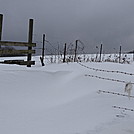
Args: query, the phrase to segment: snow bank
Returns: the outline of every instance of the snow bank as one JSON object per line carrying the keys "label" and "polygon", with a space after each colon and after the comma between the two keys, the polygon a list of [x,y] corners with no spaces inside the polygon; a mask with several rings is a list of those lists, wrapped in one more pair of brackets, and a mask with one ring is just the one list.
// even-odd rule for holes
{"label": "snow bank", "polygon": [[[133,105],[134,99],[126,97],[103,93],[99,93],[98,90],[102,90],[116,92],[124,94],[125,83],[114,82],[90,77],[86,77],[85,74],[97,75],[98,76],[122,80],[129,82],[129,81],[134,82],[134,75],[129,75],[96,71],[85,68],[81,66],[77,63],[59,64],[49,64],[44,67],[40,65],[38,57],[35,58],[37,64],[31,68],[28,68],[24,66],[12,65],[7,65],[1,64],[0,67],[0,122],[0,134],[45,134],[43,133],[51,134],[117,134],[127,134],[134,133],[134,129],[132,124],[134,123],[134,112],[132,111],[112,108],[113,105],[134,109]],[[82,63],[86,66],[96,68],[110,70],[116,70],[128,72],[133,73],[134,64],[100,63]],[[131,94],[133,96],[133,90]]]}

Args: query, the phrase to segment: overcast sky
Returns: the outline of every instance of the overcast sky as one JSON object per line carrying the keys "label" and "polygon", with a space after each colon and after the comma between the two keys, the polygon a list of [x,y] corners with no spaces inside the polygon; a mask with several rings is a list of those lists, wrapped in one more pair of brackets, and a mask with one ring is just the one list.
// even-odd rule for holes
{"label": "overcast sky", "polygon": [[1,0],[0,5],[0,13],[4,14],[4,18],[3,33],[2,40],[23,41],[27,41],[28,25],[28,20],[33,17],[34,21],[34,42],[40,42],[42,39],[42,34],[46,32],[47,38],[51,43],[57,47],[58,42],[62,47],[66,43],[70,43],[75,41],[76,39],[80,39],[85,45],[86,51],[93,52],[97,51],[96,48],[97,44],[99,46],[102,41],[105,52],[117,51],[118,51],[120,45],[122,45],[123,51],[128,51],[134,49],[134,0]]}

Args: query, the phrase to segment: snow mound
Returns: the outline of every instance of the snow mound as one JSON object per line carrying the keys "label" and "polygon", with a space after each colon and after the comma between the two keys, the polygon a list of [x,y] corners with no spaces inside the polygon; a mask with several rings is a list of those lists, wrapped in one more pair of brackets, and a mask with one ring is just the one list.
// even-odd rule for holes
{"label": "snow mound", "polygon": [[[134,122],[134,112],[126,109],[122,109],[114,108],[115,105],[120,107],[134,109],[133,105],[134,99],[132,98],[128,99],[128,97],[108,93],[98,92],[100,90],[108,91],[122,94],[126,94],[124,92],[125,83],[107,80],[100,79],[92,77],[85,77],[86,74],[96,75],[101,77],[105,77],[113,79],[122,80],[128,82],[134,82],[134,76],[127,75],[108,72],[97,71],[82,67],[77,63],[71,63],[67,64],[65,63],[63,64],[49,64],[42,68],[40,64],[29,68],[23,66],[11,65],[0,65],[0,110],[0,133],[3,134],[45,134],[43,133],[52,134],[119,134],[134,134],[134,128],[133,126]],[[130,64],[132,65],[109,63],[82,63],[89,67],[102,69],[124,71],[128,72],[133,73],[134,64]],[[133,89],[131,94],[133,97]]]}

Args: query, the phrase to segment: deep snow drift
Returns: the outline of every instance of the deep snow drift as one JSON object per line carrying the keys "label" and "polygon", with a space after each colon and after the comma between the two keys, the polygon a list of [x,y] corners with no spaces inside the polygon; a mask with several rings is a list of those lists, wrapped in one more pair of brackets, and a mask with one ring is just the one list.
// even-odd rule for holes
{"label": "deep snow drift", "polygon": [[[86,76],[85,75],[89,75],[98,76],[103,78],[107,78],[129,82],[134,82],[134,76],[119,73],[111,72],[97,71],[86,68],[77,63],[48,64],[44,67],[41,66],[39,62],[39,57],[35,57],[36,65],[31,68],[28,68],[24,66],[12,65],[8,65],[0,64],[0,133],[3,134],[71,134],[134,134],[134,111],[126,110],[121,109],[112,107],[114,106],[131,109],[134,109],[134,98],[131,97],[130,100],[128,97],[100,92],[97,92],[100,90],[113,92],[128,95],[124,93],[125,83]],[[121,71],[130,73],[134,73],[134,64],[102,63],[81,63],[88,67],[102,69],[102,70]],[[131,94],[133,97],[133,89]]]}

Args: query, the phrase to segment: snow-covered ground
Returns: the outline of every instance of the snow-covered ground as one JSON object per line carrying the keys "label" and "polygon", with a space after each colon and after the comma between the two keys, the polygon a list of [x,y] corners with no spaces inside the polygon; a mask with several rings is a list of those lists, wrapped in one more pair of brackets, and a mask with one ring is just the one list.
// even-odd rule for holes
{"label": "snow-covered ground", "polygon": [[[84,67],[77,63],[72,63],[48,64],[43,67],[40,64],[39,57],[35,57],[36,65],[29,68],[24,66],[14,65],[8,65],[0,64],[0,134],[134,134],[134,111],[126,110],[112,107],[115,106],[123,108],[134,109],[134,98],[131,97],[130,100],[128,97],[100,92],[97,92],[100,90],[123,94],[128,94],[124,92],[125,83],[121,82],[121,81],[130,82],[128,81],[134,82],[134,75],[127,75],[123,73],[97,71]],[[106,62],[102,63],[88,62],[82,64],[88,67],[93,68],[104,70],[113,71],[121,71],[134,74],[134,63],[128,64],[110,63]],[[116,80],[120,80],[120,82],[116,81],[101,79],[94,77],[85,76],[86,74],[96,76],[103,78],[107,78]],[[132,89],[131,95],[134,96],[134,92]]]}

